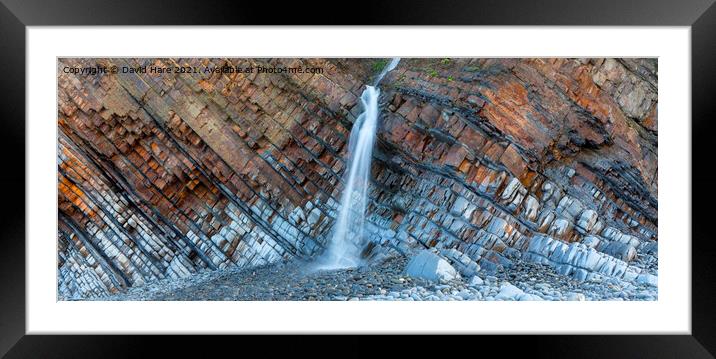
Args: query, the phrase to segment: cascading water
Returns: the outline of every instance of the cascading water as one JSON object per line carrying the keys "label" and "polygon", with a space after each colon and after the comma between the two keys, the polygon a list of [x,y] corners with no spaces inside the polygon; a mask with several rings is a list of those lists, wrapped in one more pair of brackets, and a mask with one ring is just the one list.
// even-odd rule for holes
{"label": "cascading water", "polygon": [[368,199],[368,191],[373,147],[375,140],[379,114],[378,101],[380,91],[377,87],[381,79],[390,71],[396,67],[400,59],[395,57],[381,72],[376,79],[374,86],[367,86],[360,99],[363,110],[355,122],[350,134],[346,172],[344,176],[345,186],[342,196],[338,216],[334,225],[331,238],[328,244],[322,265],[324,269],[356,267],[361,263],[360,255],[365,221],[365,215]]}

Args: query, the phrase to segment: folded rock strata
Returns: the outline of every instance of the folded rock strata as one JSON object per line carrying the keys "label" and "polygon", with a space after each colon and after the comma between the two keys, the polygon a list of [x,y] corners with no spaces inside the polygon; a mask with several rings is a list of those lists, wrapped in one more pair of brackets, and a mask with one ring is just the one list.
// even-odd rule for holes
{"label": "folded rock strata", "polygon": [[[338,209],[348,137],[353,122],[359,113],[358,96],[376,73],[373,59],[62,59],[58,60],[58,200],[59,204],[58,281],[60,298],[99,297],[161,278],[182,278],[202,270],[257,266],[296,257],[311,259],[323,250]],[[374,157],[366,233],[375,245],[407,254],[420,248],[434,248],[467,278],[479,270],[507,270],[516,257],[552,265],[561,272],[585,280],[596,274],[656,285],[657,229],[657,68],[655,59],[405,59],[382,80],[381,119]],[[61,72],[62,67],[99,66],[256,66],[321,67],[324,73],[184,73],[174,74],[122,73],[91,76]]]}

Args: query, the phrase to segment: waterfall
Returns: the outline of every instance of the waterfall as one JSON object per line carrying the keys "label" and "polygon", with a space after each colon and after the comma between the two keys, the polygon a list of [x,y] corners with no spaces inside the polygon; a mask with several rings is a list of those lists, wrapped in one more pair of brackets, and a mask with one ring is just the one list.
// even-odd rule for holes
{"label": "waterfall", "polygon": [[339,210],[325,254],[323,268],[344,268],[360,266],[361,261],[360,257],[365,221],[365,216],[368,200],[369,179],[371,167],[373,146],[375,141],[379,115],[378,100],[380,91],[377,87],[381,79],[390,71],[396,67],[400,59],[395,57],[381,72],[377,77],[373,86],[367,86],[361,95],[360,100],[363,111],[356,120],[350,134],[346,163],[347,167],[344,176],[345,187],[342,196]]}

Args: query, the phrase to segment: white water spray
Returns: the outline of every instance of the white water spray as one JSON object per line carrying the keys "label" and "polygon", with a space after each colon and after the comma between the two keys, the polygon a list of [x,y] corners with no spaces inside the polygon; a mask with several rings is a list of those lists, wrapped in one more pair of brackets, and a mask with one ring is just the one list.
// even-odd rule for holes
{"label": "white water spray", "polygon": [[367,86],[360,98],[363,111],[356,120],[350,134],[344,191],[342,195],[339,213],[333,228],[333,232],[325,254],[325,261],[321,267],[328,269],[355,267],[360,265],[361,243],[363,243],[363,234],[365,222],[365,213],[368,201],[368,191],[373,149],[375,140],[379,114],[378,101],[380,91],[377,87],[381,79],[390,71],[396,67],[400,59],[395,57],[381,72],[376,79],[374,86]]}

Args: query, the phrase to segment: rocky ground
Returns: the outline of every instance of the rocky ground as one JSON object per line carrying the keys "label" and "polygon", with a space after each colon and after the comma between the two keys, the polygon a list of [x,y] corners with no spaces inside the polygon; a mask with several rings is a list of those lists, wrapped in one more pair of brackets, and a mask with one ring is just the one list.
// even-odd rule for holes
{"label": "rocky ground", "polygon": [[419,278],[413,278],[405,274],[407,259],[400,256],[393,256],[372,265],[353,269],[329,270],[317,270],[314,264],[297,261],[274,264],[247,270],[206,271],[182,280],[161,280],[117,294],[97,299],[102,300],[181,300],[185,301],[220,300],[441,300],[449,301],[480,300],[657,300],[657,291],[655,287],[636,285],[612,278],[597,278],[580,283],[569,277],[558,274],[549,266],[519,261],[508,271],[490,274],[482,272],[472,278],[462,278],[439,282],[432,282]]}

